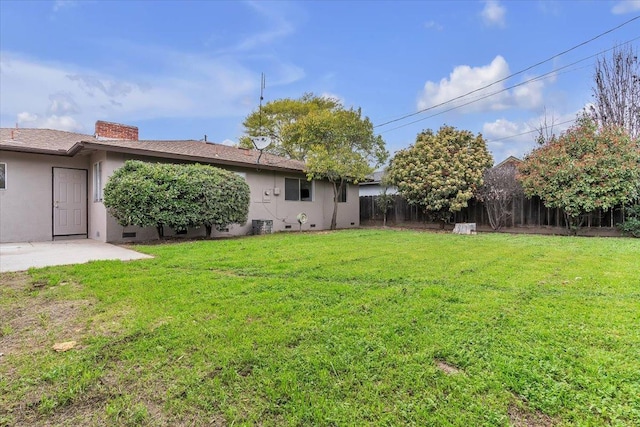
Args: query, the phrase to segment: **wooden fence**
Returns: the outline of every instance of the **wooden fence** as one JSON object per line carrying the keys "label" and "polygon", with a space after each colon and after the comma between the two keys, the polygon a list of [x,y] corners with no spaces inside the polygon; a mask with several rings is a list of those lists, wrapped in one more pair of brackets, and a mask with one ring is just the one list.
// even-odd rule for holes
{"label": "wooden fence", "polygon": [[[544,232],[539,229],[544,229],[548,232],[564,232],[566,228],[566,222],[563,210],[545,207],[538,197],[530,198],[521,197],[515,200],[510,207],[510,215],[506,224],[507,230],[521,231]],[[624,212],[623,207],[604,210],[599,209],[586,216],[582,228],[587,234],[598,235],[619,235],[616,225],[624,221]],[[387,224],[396,226],[403,225],[424,225],[433,224],[418,206],[410,205],[401,195],[394,195],[393,203],[387,211]],[[490,228],[486,210],[482,202],[472,199],[467,207],[453,215],[452,222],[474,222],[481,228]],[[379,224],[383,222],[383,215],[377,206],[377,196],[360,196],[360,221],[362,225]]]}

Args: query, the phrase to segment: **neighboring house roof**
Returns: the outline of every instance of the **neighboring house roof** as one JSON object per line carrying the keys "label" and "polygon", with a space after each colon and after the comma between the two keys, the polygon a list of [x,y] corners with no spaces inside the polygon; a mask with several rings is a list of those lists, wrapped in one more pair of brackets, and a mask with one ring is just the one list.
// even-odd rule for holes
{"label": "neighboring house roof", "polygon": [[100,150],[150,156],[163,158],[184,160],[245,167],[250,166],[265,169],[282,169],[300,172],[305,170],[304,162],[289,159],[254,150],[239,148],[218,144],[192,140],[178,140],[174,141],[158,140],[143,140],[137,141],[96,138],[91,135],[48,129],[22,129],[0,128],[0,150],[72,156],[83,150]]}
{"label": "neighboring house roof", "polygon": [[495,166],[495,168],[497,168],[509,165],[510,166],[516,166],[521,163],[522,163],[522,160],[514,156],[509,156],[509,157],[502,161],[502,162]]}
{"label": "neighboring house roof", "polygon": [[376,185],[381,183],[382,178],[384,174],[384,171],[376,171],[371,174],[367,176],[365,181],[361,182],[360,181],[360,185]]}

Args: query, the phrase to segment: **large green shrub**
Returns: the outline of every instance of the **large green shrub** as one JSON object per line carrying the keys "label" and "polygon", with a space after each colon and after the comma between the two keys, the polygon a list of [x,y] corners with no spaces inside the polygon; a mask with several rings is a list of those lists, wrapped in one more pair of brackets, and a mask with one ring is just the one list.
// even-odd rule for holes
{"label": "large green shrub", "polygon": [[452,214],[467,206],[469,201],[483,183],[483,173],[493,165],[493,159],[487,149],[485,141],[481,134],[476,135],[466,130],[459,130],[450,126],[443,126],[435,133],[429,129],[418,134],[415,144],[396,153],[387,171],[389,182],[396,186],[399,192],[411,204],[419,206],[434,219],[444,222],[449,220]]}
{"label": "large green shrub", "polygon": [[202,165],[190,165],[191,169],[201,184],[199,205],[200,221],[206,228],[208,237],[214,227],[219,230],[225,228],[231,224],[243,224],[247,222],[250,199],[250,190],[246,180],[237,174],[229,171]]}
{"label": "large green shrub", "polygon": [[640,150],[637,144],[623,128],[614,126],[599,128],[595,122],[587,116],[581,116],[573,127],[564,132],[558,137],[553,137],[527,155],[519,167],[519,178],[527,197],[539,196],[547,207],[563,209],[569,230],[575,233],[582,222],[584,215],[599,208],[605,210],[617,206],[628,204],[640,196]]}
{"label": "large green shrub", "polygon": [[137,161],[127,161],[123,167],[115,171],[104,188],[104,205],[122,226],[133,225],[144,227],[154,226],[162,238],[165,225],[177,231],[185,230],[190,227],[205,225],[209,236],[212,227],[223,228],[233,223],[243,223],[247,221],[250,190],[245,180],[237,174],[209,166],[189,164],[154,164]]}
{"label": "large green shrub", "polygon": [[618,224],[619,229],[626,235],[629,235],[635,237],[640,238],[640,204],[637,204],[629,208],[627,208],[625,222]]}

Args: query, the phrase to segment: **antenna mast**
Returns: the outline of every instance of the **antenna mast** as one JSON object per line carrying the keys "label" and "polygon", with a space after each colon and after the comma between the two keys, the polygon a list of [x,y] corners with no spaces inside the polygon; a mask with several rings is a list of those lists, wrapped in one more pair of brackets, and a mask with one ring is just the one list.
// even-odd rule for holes
{"label": "antenna mast", "polygon": [[262,103],[264,99],[265,79],[265,74],[261,72],[260,98],[259,105],[259,124],[258,135],[251,138],[255,148],[259,150],[260,154],[256,162],[259,163],[264,149],[268,147],[272,143],[269,137],[263,134],[264,130],[262,123]]}
{"label": "antenna mast", "polygon": [[262,102],[264,98],[263,96],[265,87],[266,86],[265,81],[265,74],[261,72],[261,87],[260,91],[259,110],[259,126],[261,131],[262,129]]}

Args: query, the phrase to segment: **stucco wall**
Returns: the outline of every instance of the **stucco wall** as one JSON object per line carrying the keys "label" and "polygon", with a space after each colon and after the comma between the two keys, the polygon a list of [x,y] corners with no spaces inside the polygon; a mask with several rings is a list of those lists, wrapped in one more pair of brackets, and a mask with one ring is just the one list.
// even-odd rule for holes
{"label": "stucco wall", "polygon": [[0,242],[52,241],[52,167],[58,167],[89,169],[88,157],[83,156],[72,158],[60,156],[30,154],[4,151],[0,151],[0,163],[7,163],[7,188],[0,191]]}
{"label": "stucco wall", "polygon": [[[0,162],[7,164],[7,189],[0,191],[0,242],[43,241],[52,240],[52,167],[67,167],[87,170],[88,226],[88,237],[99,241],[116,242],[127,242],[153,240],[157,238],[157,231],[152,227],[120,226],[107,211],[101,201],[94,201],[93,186],[93,165],[98,161],[102,162],[102,184],[106,184],[109,176],[127,160],[133,158],[149,162],[166,161],[158,158],[133,156],[117,153],[94,152],[89,155],[79,155],[73,158],[58,156],[8,152],[1,151]],[[228,230],[214,231],[214,236],[236,236],[250,234],[252,230],[252,220],[273,220],[272,232],[300,230],[296,217],[301,211],[307,214],[308,222],[302,225],[302,230],[320,230],[329,229],[333,207],[333,192],[330,182],[313,181],[313,201],[285,201],[285,178],[307,179],[303,173],[287,173],[250,167],[246,168],[226,167],[245,177],[251,189],[251,199],[247,224],[232,224]],[[359,227],[359,212],[358,187],[350,184],[347,191],[347,202],[339,204],[337,223],[338,228]],[[205,236],[204,226],[188,230],[186,237]],[[170,237],[174,231],[166,227],[165,235]],[[123,237],[128,233],[135,233],[135,237]]]}
{"label": "stucco wall", "polygon": [[[296,216],[302,212],[307,214],[308,222],[302,226],[302,230],[320,230],[329,229],[333,207],[333,191],[330,183],[319,181],[313,182],[313,201],[285,201],[285,178],[296,178],[307,179],[303,173],[291,173],[253,168],[224,167],[238,173],[246,179],[251,189],[250,204],[247,224],[231,224],[227,230],[214,231],[212,235],[216,237],[248,235],[252,233],[252,220],[273,220],[272,232],[301,230]],[[154,228],[122,227],[109,214],[106,220],[107,242],[140,241],[157,239],[157,233]],[[337,228],[359,227],[359,211],[358,186],[350,185],[348,189],[347,202],[339,204]],[[103,173],[105,177],[109,176],[127,160],[132,159],[154,162],[167,160],[148,157],[137,157],[116,153],[108,153],[104,166]],[[204,227],[188,230],[187,237],[204,236],[205,232]],[[136,232],[136,237],[123,237],[123,232]],[[171,236],[173,231],[167,228],[165,232],[165,236]]]}

